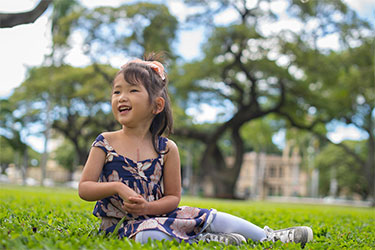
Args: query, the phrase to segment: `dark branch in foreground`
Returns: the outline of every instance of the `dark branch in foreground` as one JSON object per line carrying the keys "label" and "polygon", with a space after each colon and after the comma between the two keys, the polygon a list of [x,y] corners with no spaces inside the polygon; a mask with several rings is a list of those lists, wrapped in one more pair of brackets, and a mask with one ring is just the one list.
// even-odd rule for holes
{"label": "dark branch in foreground", "polygon": [[48,7],[52,2],[52,0],[41,0],[37,6],[32,10],[27,12],[15,13],[0,13],[0,28],[11,28],[18,25],[25,24],[33,23],[45,12]]}

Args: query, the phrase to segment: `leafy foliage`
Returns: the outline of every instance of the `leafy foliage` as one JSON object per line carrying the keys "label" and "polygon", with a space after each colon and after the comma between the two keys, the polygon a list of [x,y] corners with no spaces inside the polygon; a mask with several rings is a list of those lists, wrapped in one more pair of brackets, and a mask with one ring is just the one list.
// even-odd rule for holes
{"label": "leafy foliage", "polygon": [[[8,165],[12,163],[16,163],[16,165],[20,165],[20,158],[19,151],[15,150],[15,149],[12,145],[12,144],[11,140],[5,137],[0,135],[0,151],[1,149],[0,158],[0,164],[4,169],[5,170],[8,166]],[[35,166],[41,159],[41,155],[30,147],[28,146],[27,145],[28,159],[28,164]]]}
{"label": "leafy foliage", "polygon": [[70,171],[74,171],[75,166],[77,165],[75,161],[77,161],[74,146],[69,141],[65,140],[64,141],[55,151],[55,155],[54,159],[56,160],[58,164],[67,169]]}
{"label": "leafy foliage", "polygon": [[[186,243],[159,241],[151,241],[143,245],[128,239],[119,240],[113,235],[98,234],[99,220],[91,214],[94,204],[80,200],[75,190],[56,188],[1,186],[0,199],[0,248],[5,249],[250,249],[301,249],[298,244],[283,244],[279,242],[273,243],[267,242],[262,244],[250,241],[246,244],[238,247],[234,246],[227,246],[216,243],[202,243],[190,245]],[[345,248],[358,249],[373,249],[375,245],[375,237],[374,230],[375,226],[374,209],[316,205],[297,205],[277,204],[265,202],[256,202],[206,199],[183,197],[181,205],[186,205],[207,208],[212,208],[244,218],[262,227],[266,225],[275,229],[298,225],[312,226],[314,233],[314,240],[305,246],[309,249],[341,249]]]}
{"label": "leafy foliage", "polygon": [[103,58],[107,63],[111,57],[115,57],[132,56],[141,57],[146,53],[154,51],[166,51],[172,58],[174,55],[171,45],[175,37],[178,23],[176,17],[170,14],[168,9],[165,5],[142,2],[131,4],[124,4],[118,7],[109,7],[105,6],[92,9],[78,9],[62,19],[66,32],[62,34],[60,40],[65,39],[72,34],[75,29],[82,32],[85,46],[84,49],[86,54],[90,56],[93,62],[103,62]]}
{"label": "leafy foliage", "polygon": [[[24,83],[19,87],[15,91],[11,98],[17,105],[18,113],[24,120],[28,119],[30,124],[39,124],[44,121],[49,117],[53,129],[65,136],[75,147],[73,153],[77,154],[77,164],[84,164],[90,144],[96,136],[104,130],[112,129],[115,125],[114,119],[108,119],[111,117],[110,94],[111,88],[101,74],[97,74],[94,67],[90,66],[85,68],[76,68],[66,65],[59,66],[41,67],[31,69],[28,77]],[[112,67],[105,65],[101,65],[102,70],[114,75],[115,71]]]}
{"label": "leafy foliage", "polygon": [[[351,157],[341,148],[331,144],[329,144],[318,154],[315,161],[320,173],[320,194],[325,195],[329,195],[329,187],[333,172],[334,170],[334,177],[338,183],[338,192],[343,191],[349,196],[353,193],[360,194],[365,199],[367,198],[369,189],[366,180],[361,171],[361,165]],[[367,153],[365,143],[366,142],[346,141],[345,144],[360,155],[364,155]]]}
{"label": "leafy foliage", "polygon": [[273,135],[280,129],[283,124],[276,119],[269,117],[264,117],[266,118],[261,118],[248,123],[244,125],[241,129],[241,133],[246,142],[245,142],[248,148],[246,151],[265,152],[271,154],[280,154],[280,151],[273,142],[272,139]]}
{"label": "leafy foliage", "polygon": [[[218,117],[208,133],[192,126],[178,131],[180,135],[198,139],[205,143],[206,149],[202,156],[201,167],[207,169],[207,175],[213,176],[215,186],[231,185],[239,177],[234,173],[241,166],[241,160],[236,161],[232,166],[227,166],[222,160],[228,151],[223,149],[221,145],[231,137],[231,153],[237,159],[241,159],[244,150],[241,144],[249,139],[244,137],[255,120],[273,114],[279,115],[275,119],[286,119],[286,126],[299,128],[314,133],[322,141],[328,141],[326,125],[333,121],[342,121],[348,124],[352,124],[369,134],[368,144],[370,153],[366,156],[358,155],[354,152],[348,152],[355,160],[361,163],[363,176],[373,177],[375,159],[371,156],[375,150],[373,135],[374,116],[373,81],[373,55],[363,51],[373,51],[373,34],[371,25],[357,16],[343,1],[332,0],[320,1],[303,1],[296,0],[283,2],[286,6],[282,13],[272,6],[274,1],[228,1],[218,0],[206,1],[184,0],[188,5],[196,7],[188,20],[209,30],[207,38],[203,46],[203,56],[195,61],[184,64],[176,75],[175,84],[180,91],[177,95],[186,102],[187,109],[204,104],[214,106],[226,111],[225,118]],[[275,22],[285,14],[294,25],[276,27]],[[337,48],[328,48],[322,45],[323,40],[332,37],[337,38]],[[273,151],[269,138],[260,138],[263,147],[269,151]],[[224,23],[218,21],[227,11],[231,13],[231,20]],[[372,179],[366,178],[371,193],[375,184]],[[271,133],[260,129],[255,135]],[[235,130],[241,130],[240,136],[235,135]],[[250,142],[254,146],[260,143],[255,140]],[[259,127],[254,123],[253,128]]]}
{"label": "leafy foliage", "polygon": [[[98,64],[134,56],[142,56],[145,52],[163,50],[170,54],[172,67],[170,88],[174,105],[176,135],[198,140],[193,152],[200,155],[202,161],[194,166],[201,168],[200,173],[212,176],[217,188],[216,193],[221,192],[221,196],[232,196],[241,165],[244,152],[251,148],[272,152],[276,151],[271,139],[274,129],[268,129],[256,120],[274,113],[287,120],[292,126],[318,134],[319,139],[327,141],[327,123],[338,120],[355,126],[368,134],[368,156],[358,154],[342,145],[355,161],[361,163],[361,173],[366,179],[370,194],[374,189],[375,154],[374,125],[374,56],[368,51],[373,51],[373,27],[350,10],[343,1],[332,0],[314,1],[284,0],[287,7],[283,13],[289,16],[298,27],[273,28],[267,31],[267,27],[283,16],[270,6],[274,1],[264,0],[254,1],[254,7],[248,1],[230,0],[217,0],[207,1],[185,0],[186,6],[192,6],[186,19],[195,27],[201,25],[207,28],[202,57],[195,61],[174,63],[177,57],[173,52],[173,44],[180,28],[177,18],[162,4],[139,2],[113,7],[104,6],[93,9],[85,9],[74,0],[55,1],[52,17],[53,53],[61,59],[49,66],[30,69],[28,78],[10,99],[17,104],[16,116],[23,131],[31,123],[36,123],[45,130],[48,107],[52,106],[53,128],[71,140],[80,164],[84,163],[90,141],[100,132],[113,129],[115,125],[109,122],[108,94],[104,82],[111,82],[114,71],[109,66]],[[64,57],[75,40],[76,33],[83,39],[83,51],[90,59],[91,66],[84,68],[74,68],[64,64]],[[196,125],[187,113],[189,109],[199,108],[202,104],[222,110],[213,123]],[[336,38],[339,48],[335,50],[318,46],[325,38]],[[226,23],[217,22],[228,9],[234,18]],[[236,159],[231,166],[224,161],[229,152]],[[21,139],[17,149],[26,148]],[[11,110],[8,122],[12,120],[13,110]],[[13,131],[16,143],[18,131]],[[50,65],[47,60],[44,65]]]}

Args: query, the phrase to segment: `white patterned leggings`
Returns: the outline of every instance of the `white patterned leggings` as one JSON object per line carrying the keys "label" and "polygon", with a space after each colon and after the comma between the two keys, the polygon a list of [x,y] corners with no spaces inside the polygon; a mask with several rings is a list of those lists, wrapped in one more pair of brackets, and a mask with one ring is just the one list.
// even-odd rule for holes
{"label": "white patterned leggings", "polygon": [[[216,233],[237,233],[242,235],[246,238],[255,241],[260,241],[266,238],[264,230],[248,221],[230,214],[222,212],[217,212],[216,216],[205,232]],[[156,230],[149,230],[145,231],[138,232],[135,238],[136,242],[145,243],[150,239],[153,240],[172,240],[172,237],[160,231]]]}

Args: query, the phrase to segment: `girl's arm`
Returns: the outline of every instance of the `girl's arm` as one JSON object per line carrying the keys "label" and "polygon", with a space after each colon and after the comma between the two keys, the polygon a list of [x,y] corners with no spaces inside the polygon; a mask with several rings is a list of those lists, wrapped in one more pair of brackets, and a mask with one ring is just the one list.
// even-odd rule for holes
{"label": "girl's arm", "polygon": [[159,215],[167,213],[172,211],[177,208],[180,201],[181,195],[181,186],[180,165],[180,161],[178,149],[176,144],[172,141],[168,139],[168,152],[165,156],[164,161],[163,184],[164,184],[164,196],[160,199],[156,201],[148,202],[142,197],[130,197],[129,200],[132,203],[125,202],[124,207],[129,213],[137,215]]}
{"label": "girl's arm", "polygon": [[129,196],[137,196],[138,194],[133,190],[124,184],[120,182],[98,182],[98,180],[105,162],[105,154],[100,148],[96,147],[92,147],[87,161],[84,167],[79,184],[78,191],[81,198],[88,201],[94,201],[98,200],[117,194],[124,200],[128,200]]}

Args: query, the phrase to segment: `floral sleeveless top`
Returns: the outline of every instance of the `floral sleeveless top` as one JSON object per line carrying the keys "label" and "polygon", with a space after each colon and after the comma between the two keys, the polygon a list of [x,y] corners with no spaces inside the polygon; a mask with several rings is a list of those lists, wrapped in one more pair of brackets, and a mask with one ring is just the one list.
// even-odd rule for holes
{"label": "floral sleeveless top", "polygon": [[[127,237],[131,238],[141,231],[146,230],[158,230],[167,234],[181,241],[193,242],[195,237],[207,228],[216,214],[216,210],[212,209],[204,209],[184,206],[180,207],[169,213],[156,216],[135,216],[126,212],[122,207],[123,200],[116,194],[98,201],[94,208],[93,214],[101,219],[100,231],[113,232],[121,219],[122,223],[118,228],[118,233],[120,238]],[[91,146],[98,147],[106,153],[106,158],[100,178],[99,182],[106,182],[121,181],[141,195],[149,202],[163,198],[162,182],[164,162],[164,155],[168,139],[163,137],[159,137],[159,148],[162,153],[156,158],[136,162],[128,158],[117,153],[103,136],[99,135]]]}

